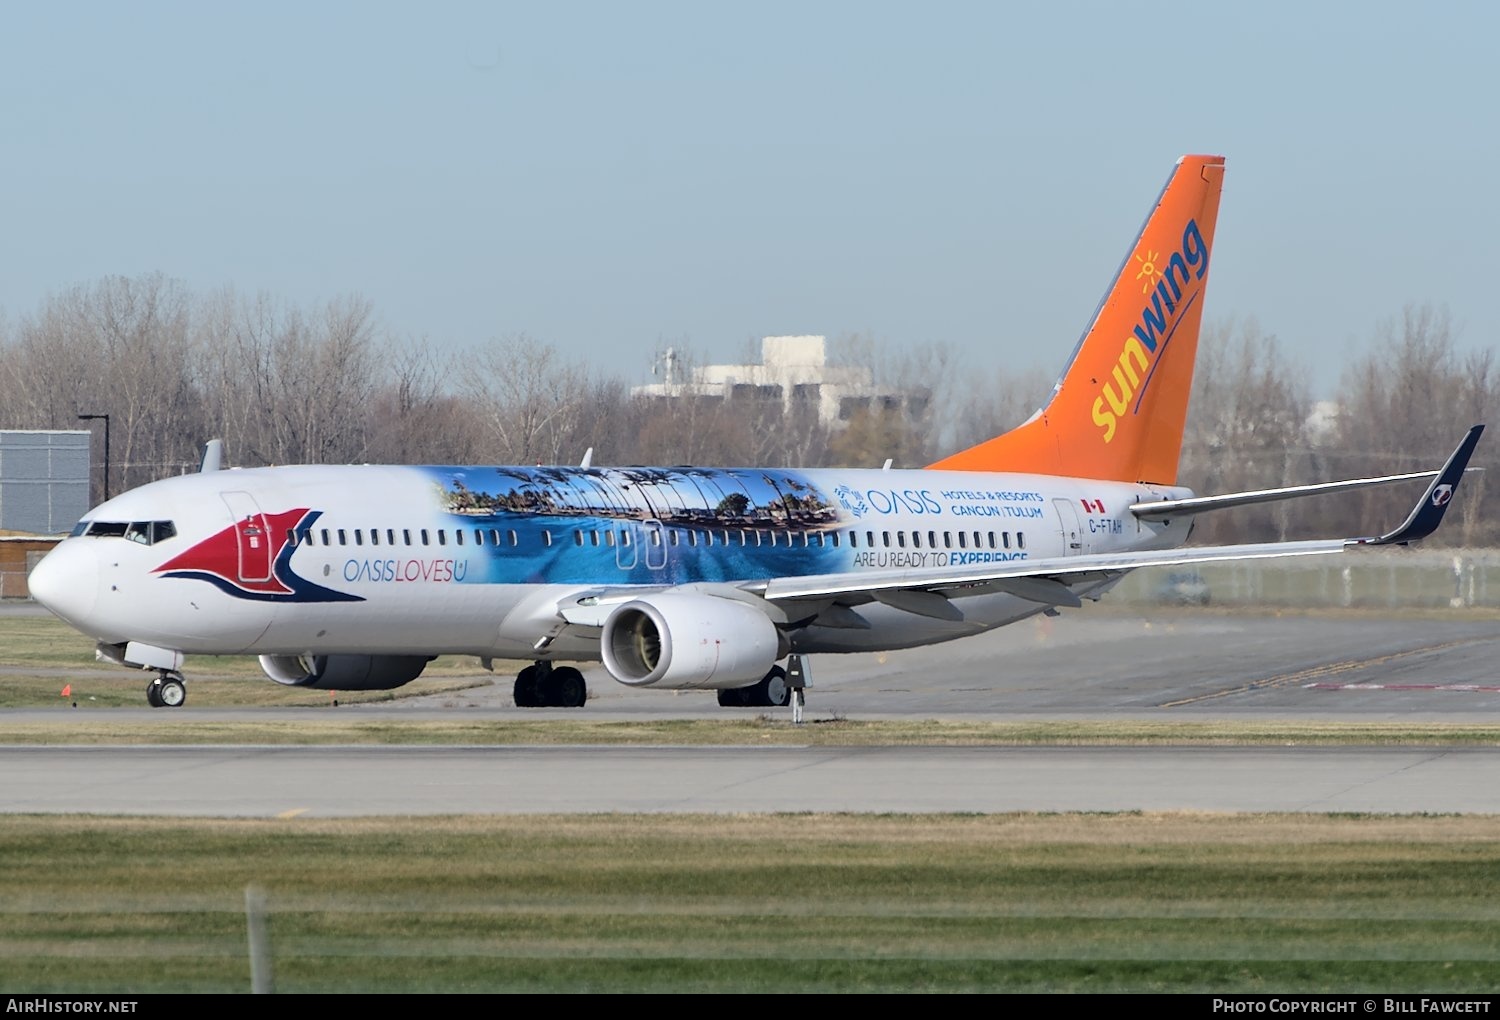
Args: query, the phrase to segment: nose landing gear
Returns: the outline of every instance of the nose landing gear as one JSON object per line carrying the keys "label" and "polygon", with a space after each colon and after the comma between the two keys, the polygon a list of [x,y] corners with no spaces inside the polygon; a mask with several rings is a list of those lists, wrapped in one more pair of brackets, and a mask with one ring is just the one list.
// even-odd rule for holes
{"label": "nose landing gear", "polygon": [[170,670],[158,670],[158,676],[149,683],[146,693],[148,704],[154,708],[178,708],[186,701],[186,691],[185,680],[180,673]]}

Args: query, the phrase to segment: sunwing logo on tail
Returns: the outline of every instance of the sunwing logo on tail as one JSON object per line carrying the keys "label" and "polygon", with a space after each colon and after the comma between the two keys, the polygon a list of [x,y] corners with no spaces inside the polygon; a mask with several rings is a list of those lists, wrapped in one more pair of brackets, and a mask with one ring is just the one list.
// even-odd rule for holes
{"label": "sunwing logo on tail", "polygon": [[1127,413],[1133,400],[1139,403],[1161,353],[1169,342],[1183,314],[1199,296],[1201,288],[1189,289],[1206,274],[1209,254],[1196,220],[1188,220],[1179,250],[1162,263],[1157,251],[1148,250],[1135,256],[1139,269],[1135,278],[1142,280],[1143,291],[1151,295],[1132,334],[1126,337],[1112,372],[1113,380],[1104,381],[1092,406],[1092,420],[1103,430],[1103,441],[1108,444],[1115,437],[1118,419]]}

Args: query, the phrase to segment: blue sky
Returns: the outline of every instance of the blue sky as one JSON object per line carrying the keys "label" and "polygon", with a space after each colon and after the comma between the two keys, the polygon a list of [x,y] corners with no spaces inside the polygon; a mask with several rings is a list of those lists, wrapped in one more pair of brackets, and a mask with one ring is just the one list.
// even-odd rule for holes
{"label": "blue sky", "polygon": [[13,4],[0,43],[5,125],[0,174],[8,200],[0,309],[11,324],[34,314],[48,295],[107,276],[162,272],[203,293],[226,286],[306,305],[353,293],[370,298],[384,330],[459,351],[523,331],[630,380],[644,379],[659,345],[686,343],[701,356],[727,360],[763,334],[864,332],[889,348],[944,341],[976,367],[1059,370],[1176,157],[1185,152],[1223,153],[1228,166],[1206,313],[1208,323],[1253,316],[1323,391],[1407,303],[1430,303],[1451,312],[1462,349],[1495,345],[1500,331],[1492,294],[1500,203],[1495,190],[1500,4],[1311,2],[1184,6],[1107,3],[634,3]]}

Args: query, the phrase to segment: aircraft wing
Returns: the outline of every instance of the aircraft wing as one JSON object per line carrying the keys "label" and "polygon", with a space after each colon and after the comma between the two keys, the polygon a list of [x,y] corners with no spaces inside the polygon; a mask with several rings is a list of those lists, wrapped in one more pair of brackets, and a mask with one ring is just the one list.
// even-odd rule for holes
{"label": "aircraft wing", "polygon": [[[843,613],[836,603],[864,596],[918,614],[941,619],[962,620],[962,612],[948,600],[954,596],[1004,592],[1044,605],[1078,607],[1082,601],[1069,585],[1104,580],[1141,567],[1339,553],[1354,547],[1405,544],[1429,536],[1440,524],[1484,427],[1472,427],[1440,471],[1403,476],[1433,478],[1404,522],[1383,536],[1197,547],[1044,558],[946,568],[876,570],[787,577],[739,583],[696,583],[671,589],[751,603],[782,624],[797,614],[792,605],[800,601],[819,602],[818,616],[837,620]],[[570,625],[601,628],[610,612],[620,604],[663,588],[593,589],[574,593],[557,604],[557,615]],[[862,626],[856,614],[849,614],[841,625]]]}
{"label": "aircraft wing", "polygon": [[1358,546],[1406,544],[1428,536],[1439,526],[1485,426],[1473,426],[1438,473],[1423,472],[1407,477],[1434,477],[1402,525],[1378,537],[1197,547],[1048,558],[950,568],[868,571],[774,579],[745,586],[770,601],[826,598],[862,594],[927,615],[956,619],[957,609],[946,604],[948,595],[1006,592],[1043,604],[1077,606],[1080,601],[1067,585],[1090,579],[1104,579],[1127,570],[1143,567],[1338,553]]}
{"label": "aircraft wing", "polygon": [[1137,517],[1146,521],[1161,521],[1193,515],[1208,511],[1309,496],[1330,494],[1420,479],[1429,479],[1437,475],[1440,471],[1422,471],[1409,473],[1253,491],[1181,499],[1152,501],[1133,504],[1128,508]]}

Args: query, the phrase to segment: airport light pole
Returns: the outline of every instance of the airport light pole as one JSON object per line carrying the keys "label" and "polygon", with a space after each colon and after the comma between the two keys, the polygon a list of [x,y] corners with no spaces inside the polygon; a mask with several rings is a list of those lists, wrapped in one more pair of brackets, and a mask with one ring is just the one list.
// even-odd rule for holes
{"label": "airport light pole", "polygon": [[104,424],[104,471],[103,475],[104,493],[104,502],[110,498],[110,414],[79,414],[78,418],[85,421],[102,420]]}

